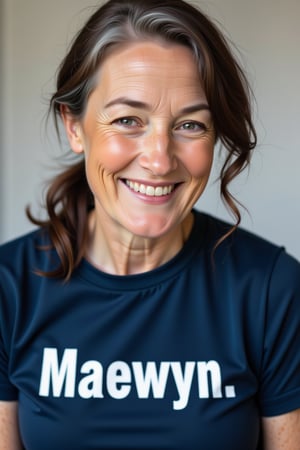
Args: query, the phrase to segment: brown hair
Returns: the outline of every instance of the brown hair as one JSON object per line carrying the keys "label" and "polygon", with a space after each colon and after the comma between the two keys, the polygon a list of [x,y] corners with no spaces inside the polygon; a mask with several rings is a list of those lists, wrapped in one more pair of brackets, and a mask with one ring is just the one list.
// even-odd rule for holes
{"label": "brown hair", "polygon": [[[240,223],[241,218],[237,202],[228,190],[228,185],[249,163],[252,149],[256,146],[256,135],[251,116],[249,88],[246,78],[222,34],[212,22],[200,11],[182,0],[110,0],[98,9],[91,17],[76,37],[58,72],[56,93],[52,96],[49,111],[53,112],[56,126],[58,130],[62,104],[66,106],[73,116],[79,119],[83,117],[88,99],[95,86],[95,76],[108,49],[114,45],[144,39],[160,39],[189,47],[195,56],[212,116],[217,139],[226,151],[225,161],[220,173],[220,195],[235,217],[236,223],[220,240],[224,240]],[[92,196],[85,175],[84,161],[80,161],[66,170],[54,179],[47,193],[46,200],[46,209],[48,213],[48,220],[37,220],[27,211],[30,218],[36,225],[48,227],[52,243],[58,253],[61,262],[60,267],[46,275],[62,277],[67,281],[84,255],[87,239],[87,215],[92,206]]]}

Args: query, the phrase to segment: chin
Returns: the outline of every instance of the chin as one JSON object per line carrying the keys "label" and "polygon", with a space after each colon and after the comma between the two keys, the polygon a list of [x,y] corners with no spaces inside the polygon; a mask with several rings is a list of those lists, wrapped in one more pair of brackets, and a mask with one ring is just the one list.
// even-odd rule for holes
{"label": "chin", "polygon": [[126,228],[130,232],[134,235],[142,238],[155,239],[167,234],[174,228],[175,224],[173,221],[170,221],[170,218],[160,217],[157,214],[154,218],[153,214],[152,217],[145,220],[140,220],[138,219],[129,224]]}

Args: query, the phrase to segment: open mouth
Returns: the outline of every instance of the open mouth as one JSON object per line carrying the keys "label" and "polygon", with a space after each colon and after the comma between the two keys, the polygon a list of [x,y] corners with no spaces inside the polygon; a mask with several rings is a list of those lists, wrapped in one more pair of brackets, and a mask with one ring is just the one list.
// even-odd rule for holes
{"label": "open mouth", "polygon": [[135,192],[143,194],[148,196],[155,197],[160,197],[164,196],[169,195],[174,191],[179,184],[172,184],[164,186],[156,186],[156,187],[149,185],[144,184],[128,180],[123,180],[128,187]]}

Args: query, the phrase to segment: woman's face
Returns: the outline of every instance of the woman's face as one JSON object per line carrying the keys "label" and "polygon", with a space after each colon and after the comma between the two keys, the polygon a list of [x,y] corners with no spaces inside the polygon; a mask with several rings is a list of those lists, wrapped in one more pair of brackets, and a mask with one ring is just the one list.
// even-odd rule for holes
{"label": "woman's face", "polygon": [[101,65],[97,86],[89,98],[84,117],[79,123],[65,116],[65,122],[70,142],[75,152],[85,152],[87,178],[95,199],[96,219],[111,226],[119,228],[121,232],[126,230],[135,235],[151,238],[158,237],[179,226],[189,213],[203,191],[208,180],[212,163],[215,136],[212,120],[206,97],[201,85],[196,64],[189,49],[183,46],[144,41],[144,42],[127,44],[110,52]]}

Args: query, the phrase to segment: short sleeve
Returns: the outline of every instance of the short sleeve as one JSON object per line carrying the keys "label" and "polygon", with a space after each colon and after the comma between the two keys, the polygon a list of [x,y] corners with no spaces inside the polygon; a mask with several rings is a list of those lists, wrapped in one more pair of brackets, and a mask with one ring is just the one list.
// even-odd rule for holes
{"label": "short sleeve", "polygon": [[261,412],[263,416],[271,416],[283,414],[300,408],[300,264],[293,258],[282,251],[279,255],[273,268],[269,283],[267,311],[265,323],[264,348],[261,377],[260,400]]}
{"label": "short sleeve", "polygon": [[9,308],[2,291],[0,285],[0,400],[10,401],[17,400],[18,395],[18,391],[11,383],[9,379],[9,373],[10,361],[11,353],[13,350],[9,344],[11,340],[11,336],[8,336],[9,324]]}
{"label": "short sleeve", "polygon": [[0,341],[0,400],[8,401],[17,400],[18,394],[18,393],[15,387],[10,383],[8,375],[8,359],[3,350],[3,346],[2,339]]}

